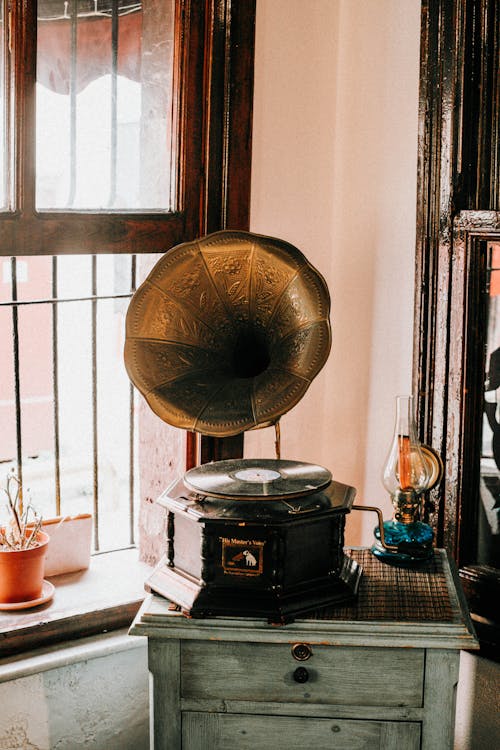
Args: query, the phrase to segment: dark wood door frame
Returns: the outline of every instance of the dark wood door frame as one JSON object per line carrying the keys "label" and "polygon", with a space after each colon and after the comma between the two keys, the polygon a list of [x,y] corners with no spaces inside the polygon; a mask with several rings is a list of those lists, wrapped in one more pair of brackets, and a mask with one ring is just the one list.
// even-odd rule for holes
{"label": "dark wood door frame", "polygon": [[[414,377],[414,389],[418,396],[419,427],[422,439],[442,453],[446,471],[444,481],[430,498],[430,507],[436,507],[432,518],[438,545],[445,546],[461,568],[469,599],[478,618],[492,620],[491,598],[494,589],[498,601],[500,595],[499,570],[479,571],[474,568],[475,507],[478,497],[477,472],[472,462],[477,453],[478,431],[471,419],[479,393],[470,365],[478,355],[473,349],[470,327],[479,313],[479,303],[475,288],[481,277],[481,236],[497,231],[499,200],[500,129],[499,48],[500,9],[497,0],[422,0],[418,162]],[[476,572],[481,580],[481,586],[477,585]]]}

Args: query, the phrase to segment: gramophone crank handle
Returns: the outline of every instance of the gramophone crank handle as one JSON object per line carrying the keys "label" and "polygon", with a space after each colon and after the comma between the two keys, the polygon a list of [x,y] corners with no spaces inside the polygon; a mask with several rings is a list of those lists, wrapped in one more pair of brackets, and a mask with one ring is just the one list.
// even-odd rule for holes
{"label": "gramophone crank handle", "polygon": [[353,505],[351,510],[356,510],[374,512],[377,514],[380,537],[379,541],[386,550],[393,552],[398,552],[398,545],[391,545],[386,543],[385,538],[383,516],[381,511],[379,507],[373,506],[369,506]]}

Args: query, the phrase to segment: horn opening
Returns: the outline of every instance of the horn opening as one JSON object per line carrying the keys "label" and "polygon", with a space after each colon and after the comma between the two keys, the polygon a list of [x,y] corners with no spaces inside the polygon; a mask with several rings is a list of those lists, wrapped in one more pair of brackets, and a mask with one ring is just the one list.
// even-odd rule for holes
{"label": "horn opening", "polygon": [[268,338],[260,331],[250,325],[242,327],[238,334],[233,348],[232,357],[232,370],[234,377],[243,379],[255,377],[266,371],[271,362],[271,357]]}

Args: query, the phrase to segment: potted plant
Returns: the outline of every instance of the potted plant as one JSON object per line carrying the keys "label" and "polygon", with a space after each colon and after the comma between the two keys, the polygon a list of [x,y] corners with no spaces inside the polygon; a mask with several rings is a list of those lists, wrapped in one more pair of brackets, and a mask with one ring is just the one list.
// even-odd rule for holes
{"label": "potted plant", "polygon": [[49,538],[47,534],[41,530],[42,520],[36,513],[30,504],[24,506],[23,499],[22,486],[15,473],[10,473],[7,478],[6,486],[8,522],[0,528],[0,605],[12,605],[33,603],[42,597],[44,582],[44,564]]}

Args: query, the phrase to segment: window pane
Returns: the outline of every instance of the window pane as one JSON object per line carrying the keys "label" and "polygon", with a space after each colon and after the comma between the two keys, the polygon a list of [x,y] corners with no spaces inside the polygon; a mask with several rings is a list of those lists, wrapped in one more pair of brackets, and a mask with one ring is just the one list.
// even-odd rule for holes
{"label": "window pane", "polygon": [[0,487],[11,467],[17,470],[17,460],[20,453],[23,483],[35,507],[46,517],[92,512],[97,525],[96,547],[101,551],[121,548],[134,542],[139,504],[138,430],[136,413],[137,393],[132,388],[123,363],[125,316],[131,293],[158,256],[145,254],[138,259],[129,255],[102,255],[98,256],[25,257],[2,259],[0,291],[0,338],[3,344],[0,369]]}
{"label": "window pane", "polygon": [[59,0],[39,0],[37,32],[37,81],[36,104],[37,150],[36,200],[38,210],[64,210],[123,211],[172,210],[174,187],[170,181],[171,161],[174,0],[72,0],[64,3]]}

